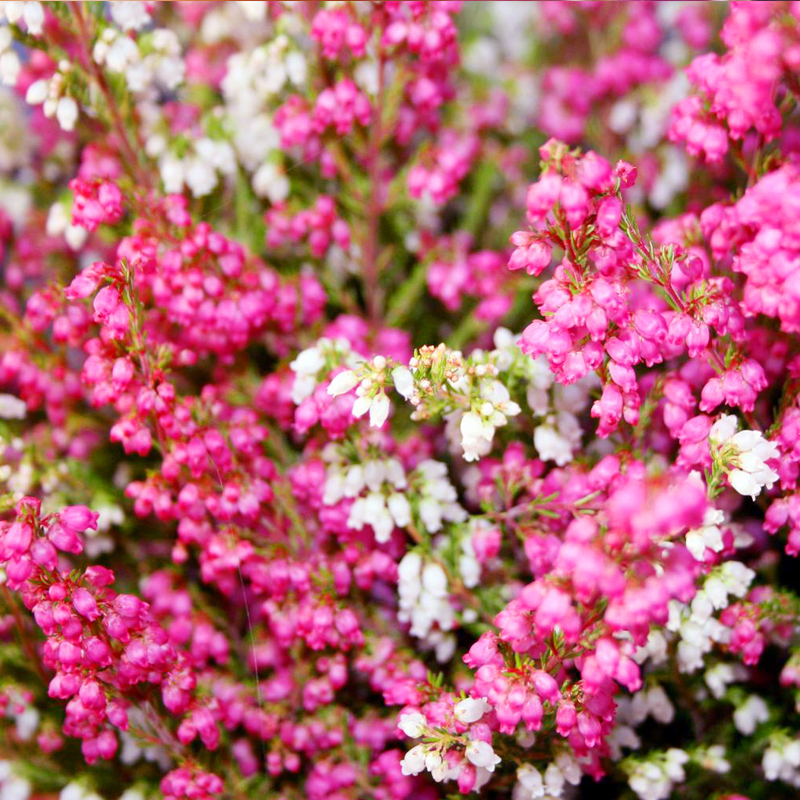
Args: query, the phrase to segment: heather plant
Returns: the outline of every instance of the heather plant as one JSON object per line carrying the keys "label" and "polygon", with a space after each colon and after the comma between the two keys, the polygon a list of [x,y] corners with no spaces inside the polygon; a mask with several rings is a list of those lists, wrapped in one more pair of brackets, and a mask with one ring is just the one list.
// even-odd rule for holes
{"label": "heather plant", "polygon": [[800,486],[800,3],[794,2],[70,2],[0,2],[0,800],[431,800],[479,795],[491,799],[781,800],[800,790]]}

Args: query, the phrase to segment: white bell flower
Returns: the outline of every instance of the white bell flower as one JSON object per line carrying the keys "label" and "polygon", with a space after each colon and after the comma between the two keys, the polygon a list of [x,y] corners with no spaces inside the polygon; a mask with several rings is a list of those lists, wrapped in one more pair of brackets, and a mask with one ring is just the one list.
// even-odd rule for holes
{"label": "white bell flower", "polygon": [[464,724],[470,724],[479,721],[483,715],[492,710],[492,705],[488,702],[486,698],[467,698],[458,702],[454,707],[454,714],[457,720]]}
{"label": "white bell flower", "polygon": [[734,724],[738,731],[744,735],[749,736],[754,733],[758,725],[769,720],[769,711],[766,702],[759,695],[749,695],[745,701],[735,709],[733,716]]}
{"label": "white bell flower", "polygon": [[407,367],[399,366],[392,370],[392,377],[395,387],[398,392],[404,399],[408,400],[414,395],[414,380],[411,372]]}
{"label": "white bell flower", "polygon": [[27,412],[27,406],[25,402],[19,398],[13,395],[4,393],[0,395],[0,419],[25,419]]}
{"label": "white bell flower", "polygon": [[398,722],[398,727],[404,734],[410,738],[419,738],[423,736],[428,726],[426,717],[420,711],[401,715]]}
{"label": "white bell flower", "polygon": [[500,757],[496,755],[490,743],[479,740],[474,740],[469,743],[465,750],[465,755],[468,761],[477,767],[481,767],[492,773],[497,765],[501,762]]}
{"label": "white bell flower", "polygon": [[779,474],[767,465],[767,461],[779,458],[780,454],[776,444],[765,439],[761,432],[746,430],[737,432],[738,422],[734,415],[725,415],[716,421],[709,432],[709,439],[712,445],[719,449],[726,467],[730,468],[728,472],[729,483],[738,493],[755,499],[764,488],[770,489],[779,478]]}
{"label": "white bell flower", "polygon": [[425,770],[426,745],[420,744],[412,748],[406,753],[401,762],[401,770],[403,775],[410,776],[418,775]]}

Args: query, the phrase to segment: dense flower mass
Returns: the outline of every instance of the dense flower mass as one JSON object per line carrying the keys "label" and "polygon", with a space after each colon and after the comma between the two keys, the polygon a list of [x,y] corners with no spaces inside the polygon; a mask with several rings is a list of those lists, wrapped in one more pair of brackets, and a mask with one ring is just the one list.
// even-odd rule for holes
{"label": "dense flower mass", "polygon": [[28,0],[0,4],[0,800],[244,800],[432,800],[476,795],[503,800],[594,798],[761,800],[795,797],[800,784],[800,264],[800,4],[795,2],[185,2],[44,3]]}

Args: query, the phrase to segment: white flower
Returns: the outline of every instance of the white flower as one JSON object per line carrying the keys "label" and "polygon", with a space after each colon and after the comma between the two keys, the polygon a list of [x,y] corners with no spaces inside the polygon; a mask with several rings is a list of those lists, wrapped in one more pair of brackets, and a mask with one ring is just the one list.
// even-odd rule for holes
{"label": "white flower", "polygon": [[78,118],[79,107],[73,97],[65,96],[59,99],[56,109],[56,118],[61,128],[66,131],[72,131]]}
{"label": "white flower", "polygon": [[534,431],[534,445],[540,458],[545,461],[553,460],[560,467],[572,461],[574,450],[579,446],[582,434],[582,430],[576,417],[568,411],[561,411],[557,415],[548,417],[545,423],[536,427]]}
{"label": "white flower", "polygon": [[132,65],[140,61],[141,55],[135,41],[129,37],[119,35],[109,44],[103,40],[98,41],[93,52],[94,59],[99,63],[104,63],[108,70],[113,73],[122,74]]}
{"label": "white flower", "polygon": [[205,160],[199,156],[188,159],[188,167],[185,172],[185,180],[194,197],[204,197],[212,192],[218,181],[218,177],[213,167]]}
{"label": "white flower", "polygon": [[317,382],[317,375],[325,365],[325,358],[320,348],[316,346],[302,350],[290,364],[290,368],[296,375],[292,390],[292,401],[298,405],[305,399],[312,395]]}
{"label": "white flower", "polygon": [[389,512],[394,520],[396,526],[400,528],[404,528],[410,524],[412,520],[411,513],[411,507],[409,502],[405,495],[395,492],[388,497],[387,504]]}
{"label": "white flower", "polygon": [[15,86],[21,67],[19,58],[15,52],[11,51],[7,51],[2,53],[0,57],[0,79],[5,86]]}
{"label": "white flower", "polygon": [[387,419],[390,408],[390,402],[387,395],[381,390],[379,393],[373,396],[363,394],[357,398],[353,406],[352,415],[357,418],[363,416],[369,411],[370,427],[381,427]]}
{"label": "white flower", "polygon": [[31,0],[24,3],[23,18],[29,33],[34,36],[38,36],[42,33],[45,16],[42,4],[36,0]]}
{"label": "white flower", "polygon": [[724,512],[710,507],[705,513],[703,524],[700,528],[689,530],[686,535],[686,542],[687,548],[697,561],[703,561],[706,549],[710,549],[715,552],[721,552],[724,548],[721,530],[719,526],[725,522]]}
{"label": "white flower", "polygon": [[38,728],[40,720],[40,715],[36,707],[28,706],[22,713],[16,716],[15,722],[17,734],[21,741],[26,741],[30,740]]}
{"label": "white flower", "polygon": [[32,787],[30,783],[26,778],[16,775],[12,771],[12,764],[6,760],[0,763],[0,800],[28,800],[32,791]]}
{"label": "white flower", "polygon": [[159,161],[159,170],[164,189],[168,193],[180,193],[183,189],[185,178],[185,170],[183,162],[171,153],[165,153]]}
{"label": "white flower", "polygon": [[426,717],[421,713],[416,712],[401,715],[398,722],[398,727],[404,734],[410,738],[419,738],[423,736],[428,724]]}
{"label": "white flower", "polygon": [[474,740],[469,743],[465,750],[465,755],[468,761],[477,767],[481,767],[492,773],[497,765],[501,762],[500,757],[496,755],[490,743],[478,740]]}
{"label": "white flower", "polygon": [[565,751],[560,751],[556,757],[555,762],[563,776],[570,785],[576,786],[582,781],[583,773],[579,763],[575,757],[569,752]]}
{"label": "white flower", "polygon": [[414,747],[406,753],[401,762],[401,770],[403,775],[416,775],[425,770],[425,763],[426,747],[423,743]]}
{"label": "white flower", "polygon": [[730,763],[725,757],[726,753],[724,745],[713,745],[703,750],[700,750],[695,754],[694,759],[699,765],[706,769],[722,774],[727,773],[731,767]]}
{"label": "white flower", "polygon": [[243,13],[246,19],[251,22],[256,22],[265,18],[267,7],[267,3],[263,0],[238,0],[237,5]]}
{"label": "white flower", "polygon": [[731,439],[738,429],[738,421],[735,415],[722,415],[712,426],[709,433],[709,438],[712,443],[717,445],[721,445]]}
{"label": "white flower", "polygon": [[301,87],[306,83],[308,71],[308,65],[305,56],[299,51],[294,50],[288,53],[285,58],[284,63],[287,75],[290,81],[296,86]]}
{"label": "white flower", "polygon": [[[738,674],[733,665],[724,662],[720,662],[709,669],[705,672],[704,677],[706,683],[713,696],[717,699],[722,698],[726,692],[727,686],[737,680]],[[746,672],[741,677],[746,679]]]}
{"label": "white flower", "polygon": [[756,728],[760,723],[767,722],[769,718],[769,711],[764,699],[757,695],[750,695],[735,711],[733,715],[734,724],[738,731],[744,735],[749,736],[753,734]]}
{"label": "white flower", "polygon": [[407,553],[401,560],[398,565],[398,577],[401,582],[406,582],[419,579],[422,566],[422,560],[420,554],[413,551]]}
{"label": "white flower", "polygon": [[728,472],[729,483],[738,493],[755,499],[765,487],[771,488],[780,476],[765,463],[780,456],[776,443],[764,439],[762,432],[746,430],[737,432],[738,422],[732,414],[722,417],[714,423],[709,434],[709,438],[712,444],[719,448],[726,466],[731,468]]}
{"label": "white flower", "polygon": [[633,728],[628,725],[620,724],[616,724],[609,735],[607,739],[611,752],[611,756],[612,760],[619,760],[623,757],[622,748],[626,748],[636,750],[641,747],[641,741]]}
{"label": "white flower", "polygon": [[685,774],[683,767],[689,760],[689,755],[683,750],[676,748],[671,748],[666,751],[664,767],[666,773],[672,781],[677,782],[685,780]]}
{"label": "white flower", "polygon": [[49,82],[45,79],[39,79],[29,86],[26,93],[26,102],[30,105],[38,105],[43,103],[48,96],[49,88]]}
{"label": "white flower", "polygon": [[532,764],[524,764],[517,769],[517,777],[518,783],[515,787],[513,794],[514,800],[535,800],[544,796],[545,789],[541,773]]}
{"label": "white flower", "polygon": [[789,740],[785,736],[778,734],[770,737],[770,745],[765,751],[762,761],[766,779],[772,781],[779,779],[796,787],[800,786],[800,773],[798,769],[800,765],[800,740]]}
{"label": "white flower", "polygon": [[398,392],[404,399],[409,400],[414,393],[414,380],[411,372],[407,367],[399,366],[392,370],[392,377],[395,387]]}
{"label": "white flower", "polygon": [[150,21],[150,16],[146,9],[146,3],[133,0],[118,0],[109,4],[112,18],[117,25],[124,31],[138,30],[147,25]]}
{"label": "white flower", "polygon": [[373,399],[370,408],[370,426],[380,428],[385,422],[388,417],[390,406],[390,402],[388,396],[383,392],[379,392]]}
{"label": "white flower", "polygon": [[0,419],[23,419],[26,417],[27,409],[26,403],[16,396],[8,394],[0,394]]}
{"label": "white flower", "polygon": [[350,466],[346,473],[343,488],[343,493],[345,497],[356,497],[364,488],[366,484],[365,480],[364,469],[361,464],[355,464]]}
{"label": "white flower", "polygon": [[357,375],[353,370],[347,370],[336,375],[331,382],[327,390],[328,394],[334,397],[351,391],[359,382]]}
{"label": "white flower", "polygon": [[658,722],[662,724],[670,724],[674,718],[675,710],[666,693],[661,685],[657,685],[647,691],[647,703],[650,716]]}
{"label": "white flower", "polygon": [[422,584],[425,590],[435,597],[444,597],[447,593],[447,578],[445,573],[441,566],[434,562],[430,562],[424,566],[422,573]]}
{"label": "white flower", "polygon": [[648,762],[637,765],[629,780],[630,788],[643,800],[665,800],[672,792],[672,783],[658,764]]}
{"label": "white flower", "polygon": [[447,761],[443,759],[440,753],[435,751],[430,751],[426,756],[426,769],[430,772],[433,779],[437,782],[441,782],[445,780],[449,771],[449,765]]}
{"label": "white flower", "polygon": [[464,553],[459,559],[459,570],[465,587],[469,589],[477,586],[480,582],[481,566],[474,555]]}
{"label": "white flower", "polygon": [[562,795],[565,781],[565,777],[560,768],[556,762],[550,762],[545,770],[544,779],[546,796],[559,797]]}
{"label": "white flower", "polygon": [[273,204],[282,203],[290,194],[290,181],[284,172],[275,164],[271,162],[267,162],[260,166],[253,176],[252,181],[253,189],[258,196],[267,198]]}
{"label": "white flower", "polygon": [[489,712],[492,708],[491,704],[484,698],[472,699],[474,698],[467,698],[458,702],[454,707],[454,714],[457,720],[464,724],[469,724],[479,721],[484,714]]}
{"label": "white flower", "polygon": [[463,456],[466,461],[474,461],[489,452],[496,427],[489,422],[482,419],[481,415],[474,411],[468,411],[461,417],[460,429],[462,438],[461,443],[463,450]]}

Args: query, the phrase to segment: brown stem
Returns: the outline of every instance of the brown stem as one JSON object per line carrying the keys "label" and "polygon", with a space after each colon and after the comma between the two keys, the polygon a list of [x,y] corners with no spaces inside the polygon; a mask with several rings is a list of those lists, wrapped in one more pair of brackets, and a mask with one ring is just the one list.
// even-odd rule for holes
{"label": "brown stem", "polygon": [[370,324],[374,331],[381,318],[382,299],[379,284],[378,256],[379,244],[379,223],[382,210],[381,201],[381,183],[380,160],[382,141],[382,100],[384,88],[384,57],[381,45],[382,23],[378,26],[378,88],[374,104],[374,114],[370,130],[369,147],[367,156],[370,187],[370,192],[367,210],[367,229],[363,252],[363,268],[365,303]]}
{"label": "brown stem", "polygon": [[[142,170],[135,150],[131,144],[125,124],[115,99],[102,70],[92,57],[91,48],[91,39],[83,13],[81,2],[73,2],[68,4],[76,22],[79,40],[82,48],[86,68],[93,76],[104,98],[123,153],[124,159],[128,164],[136,181],[145,188],[151,188],[150,177],[146,171]],[[139,151],[143,151],[143,143],[138,140],[137,145]]]}
{"label": "brown stem", "polygon": [[15,623],[20,640],[29,660],[45,686],[51,681],[45,672],[35,644],[31,639],[25,626],[25,622],[14,599],[11,594],[7,586],[3,586],[2,590],[5,601],[14,617]]}

